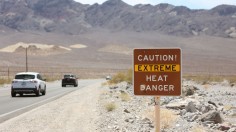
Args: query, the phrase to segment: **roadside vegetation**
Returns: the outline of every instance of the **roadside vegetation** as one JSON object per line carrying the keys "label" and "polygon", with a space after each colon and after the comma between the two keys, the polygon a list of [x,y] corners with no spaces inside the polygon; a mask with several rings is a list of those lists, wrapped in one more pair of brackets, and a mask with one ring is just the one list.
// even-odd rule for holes
{"label": "roadside vegetation", "polygon": [[110,103],[105,104],[105,107],[108,112],[110,112],[116,109],[117,107],[115,103],[114,102],[110,102]]}
{"label": "roadside vegetation", "polygon": [[198,82],[196,83],[204,84],[202,85],[208,84],[212,82],[224,82],[225,80],[229,82],[229,84],[233,85],[234,84],[236,83],[236,75],[184,75],[183,78],[187,80],[192,80]]}
{"label": "roadside vegetation", "polygon": [[[161,129],[165,130],[166,129],[171,128],[176,125],[176,121],[177,121],[179,117],[176,112],[173,111],[165,108],[160,108],[160,115]],[[149,107],[145,112],[144,110],[144,115],[152,121],[155,122],[156,119],[154,115],[155,114],[155,110],[154,107]]]}
{"label": "roadside vegetation", "polygon": [[43,76],[46,80],[46,82],[52,82],[57,80],[61,80],[62,78],[62,76],[57,75],[59,76],[53,76],[45,75],[47,76]]}
{"label": "roadside vegetation", "polygon": [[13,79],[1,78],[0,79],[0,85],[6,84],[10,84],[12,80]]}
{"label": "roadside vegetation", "polygon": [[196,126],[192,128],[191,131],[194,132],[205,132],[207,131],[203,128],[205,127],[200,126]]}
{"label": "roadside vegetation", "polygon": [[161,111],[161,118],[160,116],[161,120],[161,128],[166,129],[172,127],[172,125],[174,125],[176,120],[178,117],[173,111],[166,109],[161,109],[160,113]]}
{"label": "roadside vegetation", "polygon": [[125,102],[127,102],[131,100],[131,96],[127,93],[126,92],[122,92],[120,95],[121,100]]}
{"label": "roadside vegetation", "polygon": [[125,81],[131,84],[132,82],[132,78],[133,74],[132,69],[130,69],[124,72],[120,72],[114,75],[110,81],[109,80],[108,84],[115,84]]}

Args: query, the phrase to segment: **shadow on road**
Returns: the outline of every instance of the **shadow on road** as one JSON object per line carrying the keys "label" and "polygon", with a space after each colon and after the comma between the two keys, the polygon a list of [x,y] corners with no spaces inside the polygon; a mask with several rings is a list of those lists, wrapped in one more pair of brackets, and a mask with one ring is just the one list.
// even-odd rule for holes
{"label": "shadow on road", "polygon": [[37,96],[33,94],[29,94],[27,95],[21,95],[23,96],[18,95],[15,97],[13,98],[18,98],[31,97],[39,97],[43,95],[41,95]]}

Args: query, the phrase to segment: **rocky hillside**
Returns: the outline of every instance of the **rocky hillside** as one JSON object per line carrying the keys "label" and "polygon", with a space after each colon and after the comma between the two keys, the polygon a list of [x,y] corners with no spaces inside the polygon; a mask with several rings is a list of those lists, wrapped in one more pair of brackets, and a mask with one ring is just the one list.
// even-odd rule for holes
{"label": "rocky hillside", "polygon": [[100,5],[99,4],[89,5],[81,4],[72,0],[0,0],[0,28],[1,32],[5,32],[7,30],[16,30],[21,32],[30,31],[38,31],[71,34],[79,34],[100,29],[106,29],[117,32],[127,30],[137,32],[145,32],[149,31],[160,32],[164,34],[182,36],[206,35],[236,38],[236,6],[228,5],[221,5],[209,10],[192,10],[186,7],[180,6],[174,6],[169,4],[149,5],[138,5],[132,6],[127,4],[120,0],[109,0]]}

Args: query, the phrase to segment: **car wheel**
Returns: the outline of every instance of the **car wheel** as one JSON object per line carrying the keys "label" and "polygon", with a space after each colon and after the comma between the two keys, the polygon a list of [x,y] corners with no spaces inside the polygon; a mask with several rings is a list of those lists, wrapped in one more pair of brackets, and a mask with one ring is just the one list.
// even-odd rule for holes
{"label": "car wheel", "polygon": [[23,96],[23,93],[18,94],[21,96]]}
{"label": "car wheel", "polygon": [[12,92],[11,91],[11,95],[12,97],[16,97],[16,93]]}
{"label": "car wheel", "polygon": [[78,85],[76,84],[74,84],[74,87],[78,87]]}
{"label": "car wheel", "polygon": [[42,93],[42,95],[45,95],[46,93],[46,86],[44,90]]}
{"label": "car wheel", "polygon": [[35,95],[36,93],[36,97],[37,96],[41,95],[40,94],[41,89],[39,87],[38,91],[37,89]]}
{"label": "car wheel", "polygon": [[67,85],[62,85],[62,87],[65,87]]}

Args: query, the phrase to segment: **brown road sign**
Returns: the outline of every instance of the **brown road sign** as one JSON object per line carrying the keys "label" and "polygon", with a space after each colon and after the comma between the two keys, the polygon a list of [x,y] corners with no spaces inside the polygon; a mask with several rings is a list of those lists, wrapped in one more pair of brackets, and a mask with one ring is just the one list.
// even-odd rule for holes
{"label": "brown road sign", "polygon": [[166,96],[180,96],[181,94],[181,49],[177,48],[173,49],[134,49],[133,59],[134,67],[133,65],[134,73],[133,78],[134,90],[134,94],[137,95],[145,95]]}

